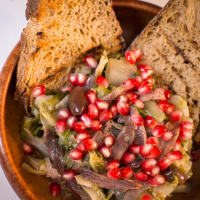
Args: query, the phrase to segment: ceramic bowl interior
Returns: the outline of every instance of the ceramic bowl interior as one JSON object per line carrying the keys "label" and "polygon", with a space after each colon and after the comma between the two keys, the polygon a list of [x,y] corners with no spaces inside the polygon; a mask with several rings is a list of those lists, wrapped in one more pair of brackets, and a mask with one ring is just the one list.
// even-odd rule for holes
{"label": "ceramic bowl interior", "polygon": [[[2,71],[0,79],[0,132],[1,141],[0,142],[0,156],[1,164],[10,183],[21,199],[34,200],[49,200],[53,198],[49,195],[48,186],[48,179],[36,175],[32,175],[20,169],[20,165],[24,159],[24,156],[21,150],[21,141],[19,135],[20,127],[24,114],[23,107],[17,102],[13,100],[14,96],[16,80],[16,68],[20,51],[20,42],[18,44],[11,53]],[[142,30],[153,17],[157,14],[160,9],[157,7],[149,4],[138,2],[134,0],[116,0],[114,3],[114,8],[124,31],[124,35],[127,47],[131,42]],[[200,179],[197,170],[195,170],[193,178],[189,183],[193,189],[189,192],[176,194],[170,199],[182,200],[180,199],[196,200],[200,200],[200,193],[198,190],[200,187]],[[199,165],[197,162],[193,168],[197,169]]]}

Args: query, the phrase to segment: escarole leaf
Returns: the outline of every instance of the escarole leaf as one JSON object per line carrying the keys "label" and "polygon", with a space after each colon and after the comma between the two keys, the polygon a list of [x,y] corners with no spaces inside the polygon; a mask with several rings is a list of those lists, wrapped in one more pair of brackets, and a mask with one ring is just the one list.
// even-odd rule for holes
{"label": "escarole leaf", "polygon": [[108,57],[106,51],[104,51],[102,56],[101,57],[98,65],[95,72],[95,77],[99,77],[97,76],[102,75],[103,72],[107,63],[108,63]]}
{"label": "escarole leaf", "polygon": [[90,151],[89,154],[89,161],[90,167],[91,167],[93,171],[98,172],[102,172],[106,169],[105,168],[104,166],[105,166],[103,157],[99,152],[95,151]]}

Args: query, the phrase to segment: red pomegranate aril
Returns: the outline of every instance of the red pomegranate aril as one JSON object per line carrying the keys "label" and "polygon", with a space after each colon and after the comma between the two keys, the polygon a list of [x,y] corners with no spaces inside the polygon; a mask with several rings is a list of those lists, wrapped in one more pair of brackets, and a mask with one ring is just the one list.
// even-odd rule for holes
{"label": "red pomegranate aril", "polygon": [[89,90],[86,94],[87,99],[90,104],[94,104],[96,101],[96,92],[93,90]]}
{"label": "red pomegranate aril", "polygon": [[153,73],[153,68],[152,70],[151,66],[147,65],[139,65],[139,67],[138,68],[141,73],[141,75],[142,79],[146,79],[147,78]]}
{"label": "red pomegranate aril", "polygon": [[122,169],[121,172],[121,178],[124,179],[130,179],[133,175],[133,170],[131,168],[127,167],[126,167]]}
{"label": "red pomegranate aril", "polygon": [[108,102],[102,101],[104,100],[96,99],[96,104],[99,110],[107,110],[109,106]]}
{"label": "red pomegranate aril", "polygon": [[141,100],[137,99],[135,101],[134,99],[132,103],[138,108],[143,109],[144,108],[144,104]]}
{"label": "red pomegranate aril", "polygon": [[64,108],[60,110],[59,111],[57,115],[59,120],[60,119],[68,119],[71,115],[70,111],[68,110],[70,109]]}
{"label": "red pomegranate aril", "polygon": [[114,137],[115,136],[109,135],[107,136],[106,136],[104,140],[104,144],[108,147],[111,147],[113,145],[115,137],[114,139]]}
{"label": "red pomegranate aril", "polygon": [[161,171],[165,171],[172,163],[170,159],[166,157],[162,158],[164,159],[159,160],[158,164],[161,170]]}
{"label": "red pomegranate aril", "polygon": [[165,141],[167,141],[171,140],[174,134],[172,133],[174,132],[168,131],[164,133],[162,137]]}
{"label": "red pomegranate aril", "polygon": [[125,57],[127,61],[131,64],[135,64],[141,57],[142,55],[142,51],[140,49],[137,49],[129,51],[127,50],[125,53]]}
{"label": "red pomegranate aril", "polygon": [[134,154],[139,154],[140,150],[140,145],[134,144],[129,147],[129,151]]}
{"label": "red pomegranate aril", "polygon": [[86,151],[83,143],[82,142],[78,144],[76,148],[78,150],[82,152],[82,153],[86,153],[84,152]]}
{"label": "red pomegranate aril", "polygon": [[156,177],[151,177],[148,179],[148,183],[151,185],[156,186],[163,185],[166,181],[165,177],[164,176],[159,174],[159,175],[154,176]]}
{"label": "red pomegranate aril", "polygon": [[92,139],[87,139],[83,141],[84,146],[86,151],[95,150],[97,149],[98,145],[96,141]]}
{"label": "red pomegranate aril", "polygon": [[107,172],[107,176],[110,178],[116,179],[120,179],[121,177],[121,170],[118,168],[114,168],[112,169]]}
{"label": "red pomegranate aril", "polygon": [[179,151],[174,151],[172,152],[167,155],[168,159],[169,159],[173,162],[178,161],[176,160],[181,160],[183,157],[182,153]]}
{"label": "red pomegranate aril", "polygon": [[90,128],[92,125],[92,120],[89,114],[83,114],[81,117],[82,122],[84,123],[87,128]]}
{"label": "red pomegranate aril", "polygon": [[165,132],[167,132],[167,130],[165,126],[163,125],[156,125],[153,130],[152,135],[156,137],[162,137]]}
{"label": "red pomegranate aril", "polygon": [[152,117],[151,116],[147,116],[144,121],[144,125],[147,127],[154,128],[157,124],[156,120]]}
{"label": "red pomegranate aril", "polygon": [[178,110],[171,113],[171,120],[175,122],[180,122],[183,116],[183,113],[180,111]]}
{"label": "red pomegranate aril", "polygon": [[138,89],[138,92],[141,94],[139,95],[144,95],[150,93],[152,91],[153,87],[151,84],[146,81],[142,82]]}
{"label": "red pomegranate aril", "polygon": [[140,147],[140,154],[145,157],[145,156],[149,156],[153,147],[151,144],[146,144]]}
{"label": "red pomegranate aril", "polygon": [[171,91],[170,91],[166,89],[164,93],[165,95],[165,97],[168,101],[171,97]]}
{"label": "red pomegranate aril", "polygon": [[188,140],[192,138],[192,131],[190,130],[185,130],[187,129],[184,130],[180,129],[180,133],[179,138],[183,140]]}
{"label": "red pomegranate aril", "polygon": [[80,86],[84,86],[86,82],[87,78],[86,74],[82,73],[78,73],[77,76],[77,85]]}
{"label": "red pomegranate aril", "polygon": [[102,112],[101,113],[99,116],[100,121],[103,122],[107,121],[111,119],[112,119],[112,112],[108,110],[105,110]]}
{"label": "red pomegranate aril", "polygon": [[98,120],[93,120],[91,128],[94,132],[95,131],[101,130],[102,126],[101,122]]}
{"label": "red pomegranate aril", "polygon": [[185,130],[191,130],[192,131],[194,127],[194,124],[191,122],[183,121],[182,123],[181,121],[180,128],[180,129]]}
{"label": "red pomegranate aril", "polygon": [[126,82],[125,80],[123,84],[126,90],[130,90],[133,89],[138,88],[139,85],[137,80],[133,79],[134,78],[130,78],[126,80]]}
{"label": "red pomegranate aril", "polygon": [[158,143],[158,138],[156,137],[151,137],[147,138],[146,144],[147,143],[148,144],[157,145]]}
{"label": "red pomegranate aril", "polygon": [[78,143],[86,139],[90,138],[90,133],[87,131],[83,131],[85,132],[81,132],[77,133],[76,138],[76,139]]}
{"label": "red pomegranate aril", "polygon": [[85,130],[86,128],[85,124],[83,122],[79,121],[80,122],[75,122],[73,126],[73,129],[78,132],[81,132]]}
{"label": "red pomegranate aril", "polygon": [[70,73],[68,79],[70,83],[74,86],[77,86],[77,83],[78,79],[77,74],[75,74],[71,73],[71,75]]}
{"label": "red pomegranate aril", "polygon": [[126,96],[127,96],[129,102],[133,103],[134,100],[138,99],[138,94],[137,94],[133,92],[128,92]]}
{"label": "red pomegranate aril", "polygon": [[124,116],[129,114],[130,110],[130,105],[129,104],[125,102],[119,101],[117,104],[117,109],[120,114]]}
{"label": "red pomegranate aril", "polygon": [[139,113],[135,113],[137,114],[132,114],[131,116],[131,120],[134,125],[139,126],[143,125],[144,121],[142,117]]}
{"label": "red pomegranate aril", "polygon": [[191,158],[193,159],[190,159],[194,162],[199,160],[199,153],[198,152],[194,152],[194,150],[191,154]]}
{"label": "red pomegranate aril", "polygon": [[31,147],[33,146],[27,143],[23,143],[22,149],[23,149],[24,154],[29,155],[33,153],[34,149],[35,148]]}
{"label": "red pomegranate aril", "polygon": [[152,200],[152,197],[148,194],[146,194],[142,196],[141,199],[142,200]]}
{"label": "red pomegranate aril", "polygon": [[72,88],[68,86],[64,86],[61,90],[63,93],[66,92],[71,92],[72,90]]}
{"label": "red pomegranate aril", "polygon": [[122,158],[122,162],[125,164],[128,164],[134,161],[135,159],[135,155],[131,153],[127,152],[125,152]]}
{"label": "red pomegranate aril", "polygon": [[78,150],[79,149],[75,149],[71,151],[70,150],[69,156],[71,159],[76,160],[81,160],[83,155],[82,151]]}
{"label": "red pomegranate aril", "polygon": [[169,106],[169,104],[167,100],[160,100],[158,103],[159,108],[163,111],[166,111]]}
{"label": "red pomegranate aril", "polygon": [[118,114],[117,105],[112,105],[110,108],[111,113],[112,111],[112,116],[114,117]]}
{"label": "red pomegranate aril", "polygon": [[117,168],[121,165],[120,164],[118,160],[115,160],[108,162],[106,166],[106,169],[109,170],[116,168]]}
{"label": "red pomegranate aril", "polygon": [[99,75],[96,79],[96,83],[101,86],[105,88],[108,88],[109,85],[108,82],[104,77],[100,75],[100,77]]}
{"label": "red pomegranate aril", "polygon": [[157,161],[154,159],[148,159],[142,162],[142,168],[145,170],[143,171],[148,171],[152,170],[155,165],[156,167]]}
{"label": "red pomegranate aril", "polygon": [[169,115],[173,112],[174,112],[175,108],[176,107],[172,104],[169,104],[168,107],[165,112]]}
{"label": "red pomegranate aril", "polygon": [[158,158],[161,154],[161,152],[157,146],[153,146],[151,151],[149,155],[148,154],[147,158]]}
{"label": "red pomegranate aril", "polygon": [[111,149],[110,148],[106,146],[103,146],[99,148],[99,150],[101,153],[105,158],[109,158],[111,155]]}
{"label": "red pomegranate aril", "polygon": [[88,109],[88,113],[91,118],[94,119],[98,118],[99,114],[99,111],[96,105],[94,104],[89,104]]}
{"label": "red pomegranate aril", "polygon": [[36,97],[45,95],[46,89],[43,85],[38,85],[37,87],[36,85],[32,91],[32,94],[33,98],[37,98]]}
{"label": "red pomegranate aril", "polygon": [[156,166],[154,166],[150,171],[150,175],[153,177],[159,174],[160,172],[160,167]]}
{"label": "red pomegranate aril", "polygon": [[97,67],[98,64],[96,58],[93,58],[95,57],[88,55],[90,56],[86,56],[84,60],[86,65],[87,66],[93,69]]}
{"label": "red pomegranate aril", "polygon": [[174,151],[180,151],[181,147],[181,141],[179,140],[177,140],[174,148]]}
{"label": "red pomegranate aril", "polygon": [[69,181],[73,180],[76,175],[76,171],[74,170],[65,170],[62,176],[63,179],[67,181]]}
{"label": "red pomegranate aril", "polygon": [[67,126],[67,121],[65,120],[58,120],[56,123],[56,129],[57,133],[62,133],[66,130]]}
{"label": "red pomegranate aril", "polygon": [[61,190],[60,185],[57,183],[52,183],[49,185],[49,189],[51,196],[55,197],[59,195]]}
{"label": "red pomegranate aril", "polygon": [[70,116],[67,121],[67,126],[72,129],[73,127],[75,122],[77,121],[76,117],[72,116]]}
{"label": "red pomegranate aril", "polygon": [[128,97],[126,95],[123,95],[119,96],[118,102],[123,102],[127,103],[128,101]]}
{"label": "red pomegranate aril", "polygon": [[146,173],[142,171],[134,173],[134,176],[137,180],[142,181],[146,181],[148,177]]}

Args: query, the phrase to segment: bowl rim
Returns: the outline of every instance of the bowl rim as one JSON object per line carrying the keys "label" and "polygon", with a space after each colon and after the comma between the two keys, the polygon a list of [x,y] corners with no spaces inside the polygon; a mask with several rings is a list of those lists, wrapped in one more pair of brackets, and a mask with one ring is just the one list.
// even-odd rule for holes
{"label": "bowl rim", "polygon": [[[7,93],[9,88],[10,82],[17,65],[19,58],[21,45],[19,41],[13,49],[7,59],[1,71],[0,78],[0,134],[0,163],[6,177],[11,186],[20,199],[34,200],[38,200],[34,194],[29,190],[17,169],[15,165],[9,149],[9,146],[6,138],[5,123],[5,117],[4,119]],[[136,0],[114,0],[113,2],[113,6],[116,7],[130,7],[151,12],[151,13],[156,14],[161,10],[161,8],[157,6],[147,2],[144,2]]]}

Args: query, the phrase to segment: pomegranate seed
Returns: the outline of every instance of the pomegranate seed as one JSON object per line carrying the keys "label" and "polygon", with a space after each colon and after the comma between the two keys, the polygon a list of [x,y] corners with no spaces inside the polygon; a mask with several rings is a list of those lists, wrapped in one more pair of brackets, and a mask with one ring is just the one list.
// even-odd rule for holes
{"label": "pomegranate seed", "polygon": [[130,179],[133,175],[133,170],[131,168],[127,167],[126,167],[122,169],[121,174],[121,178],[124,179]]}
{"label": "pomegranate seed", "polygon": [[73,129],[78,132],[81,132],[85,130],[86,128],[86,127],[84,123],[80,121],[81,122],[75,122],[73,126]]}
{"label": "pomegranate seed", "polygon": [[169,90],[165,90],[164,94],[165,94],[166,99],[169,100],[171,96],[171,92]]}
{"label": "pomegranate seed", "polygon": [[60,194],[61,188],[60,190],[60,185],[57,183],[51,183],[49,187],[50,194],[54,197],[58,196]]}
{"label": "pomegranate seed", "polygon": [[111,155],[111,149],[110,148],[106,146],[103,146],[99,148],[99,150],[103,155],[105,158],[109,158]]}
{"label": "pomegranate seed", "polygon": [[144,122],[143,118],[142,117],[139,113],[135,113],[137,114],[132,114],[131,117],[132,123],[137,126],[141,126]]}
{"label": "pomegranate seed", "polygon": [[134,175],[135,178],[140,181],[146,181],[148,177],[146,173],[142,171],[138,172],[137,171]]}
{"label": "pomegranate seed", "polygon": [[93,90],[89,90],[86,94],[87,99],[90,104],[94,104],[96,101],[96,92]]}
{"label": "pomegranate seed", "polygon": [[178,110],[171,113],[171,120],[175,122],[180,122],[181,120],[183,115],[181,111]]}
{"label": "pomegranate seed", "polygon": [[66,130],[67,126],[67,121],[65,120],[58,120],[56,123],[56,130],[58,133],[62,133]]}
{"label": "pomegranate seed", "polygon": [[116,168],[117,168],[121,165],[120,164],[118,160],[115,160],[108,162],[106,166],[106,169],[109,170]]}
{"label": "pomegranate seed", "polygon": [[158,138],[156,137],[149,137],[146,142],[148,144],[157,145],[158,143]]}
{"label": "pomegranate seed", "polygon": [[98,145],[96,141],[92,139],[87,139],[83,141],[84,146],[86,151],[94,150],[97,149]]}
{"label": "pomegranate seed", "polygon": [[164,133],[162,137],[165,141],[167,141],[171,140],[173,136],[173,132],[169,131],[168,131]]}
{"label": "pomegranate seed", "polygon": [[157,146],[153,146],[151,152],[149,153],[151,154],[146,157],[150,158],[158,158],[161,154],[161,152]]}
{"label": "pomegranate seed", "polygon": [[67,181],[71,181],[76,175],[76,171],[72,170],[65,170],[62,176],[63,179]]}
{"label": "pomegranate seed", "polygon": [[79,143],[76,148],[78,150],[82,152],[82,153],[86,153],[84,152],[86,151],[83,143]]}
{"label": "pomegranate seed", "polygon": [[174,148],[174,151],[180,151],[181,147],[181,141],[179,140],[177,140]]}
{"label": "pomegranate seed", "polygon": [[199,156],[198,152],[192,152],[191,155],[193,163],[194,162],[199,160]]}
{"label": "pomegranate seed", "polygon": [[76,138],[76,139],[78,143],[86,139],[90,138],[90,133],[87,131],[83,131],[85,132],[81,132],[77,133]]}
{"label": "pomegranate seed", "polygon": [[153,87],[155,84],[155,79],[150,76],[144,80],[148,83],[149,83],[152,88],[153,88]]}
{"label": "pomegranate seed", "polygon": [[129,102],[133,103],[134,101],[134,100],[138,99],[138,94],[132,92],[128,92],[130,93],[126,93],[128,94],[126,95],[128,99]]}
{"label": "pomegranate seed", "polygon": [[96,102],[96,104],[99,110],[107,110],[109,106],[108,102],[102,101],[104,100],[97,99]]}
{"label": "pomegranate seed", "polygon": [[98,64],[96,59],[92,56],[86,56],[84,60],[86,65],[87,66],[93,69],[97,67]]}
{"label": "pomegranate seed", "polygon": [[153,169],[154,166],[156,166],[157,162],[155,159],[149,159],[142,162],[142,167],[145,171],[149,171]]}
{"label": "pomegranate seed", "polygon": [[41,96],[45,95],[46,89],[43,85],[37,85],[39,86],[35,86],[32,92],[32,96],[35,98],[39,96]]}
{"label": "pomegranate seed", "polygon": [[112,111],[112,116],[114,117],[118,114],[117,105],[112,105],[110,108],[111,113]]}
{"label": "pomegranate seed", "polygon": [[135,101],[134,99],[132,103],[138,108],[143,109],[144,108],[144,104],[141,100],[137,99]]}
{"label": "pomegranate seed", "polygon": [[83,155],[83,154],[80,150],[76,149],[75,149],[71,151],[70,150],[69,157],[70,157],[74,160],[81,160]]}
{"label": "pomegranate seed", "polygon": [[165,126],[163,125],[156,125],[153,130],[152,135],[156,137],[162,137],[165,132],[167,132],[167,130]]}
{"label": "pomegranate seed", "polygon": [[146,144],[140,147],[140,154],[143,156],[149,156],[151,151],[153,147],[151,144]]}
{"label": "pomegranate seed", "polygon": [[184,140],[188,140],[192,138],[192,131],[188,130],[185,129],[185,130],[180,129],[180,136],[179,134],[180,139]]}
{"label": "pomegranate seed", "polygon": [[77,85],[80,86],[84,86],[86,83],[87,77],[85,73],[78,73],[77,76]]}
{"label": "pomegranate seed", "polygon": [[165,177],[164,176],[159,174],[160,175],[157,175],[154,177],[149,178],[148,183],[154,186],[163,185],[166,181]]}
{"label": "pomegranate seed", "polygon": [[141,57],[142,55],[142,51],[139,49],[134,49],[136,50],[126,51],[125,53],[125,57],[127,61],[131,64],[135,64]]}
{"label": "pomegranate seed", "polygon": [[118,168],[114,168],[110,170],[109,170],[107,174],[108,177],[115,179],[120,179],[121,177],[121,170]]}
{"label": "pomegranate seed", "polygon": [[72,90],[72,88],[68,86],[64,86],[61,90],[63,92],[71,92]]}
{"label": "pomegranate seed", "polygon": [[193,123],[192,122],[188,122],[185,121],[181,122],[180,127],[182,130],[191,130],[192,131],[194,127]]}
{"label": "pomegranate seed", "polygon": [[131,153],[127,152],[125,152],[122,158],[122,162],[125,164],[127,164],[132,163],[135,159],[135,155]]}
{"label": "pomegranate seed", "polygon": [[141,76],[138,76],[135,78],[138,83],[138,88],[139,86],[142,82],[143,80]]}
{"label": "pomegranate seed", "polygon": [[152,197],[148,194],[146,194],[142,196],[141,200],[152,200]]}
{"label": "pomegranate seed", "polygon": [[146,79],[147,78],[153,73],[153,69],[148,65],[139,65],[139,67],[138,68],[141,73],[141,75],[142,79]]}
{"label": "pomegranate seed", "polygon": [[159,108],[163,111],[166,111],[169,106],[169,105],[168,101],[164,100],[160,100],[158,104]]}
{"label": "pomegranate seed", "polygon": [[97,131],[101,129],[102,127],[102,125],[100,121],[98,120],[93,120],[91,128],[93,131]]}
{"label": "pomegranate seed", "polygon": [[176,160],[181,160],[183,157],[182,153],[179,151],[174,151],[172,152],[167,155],[168,159],[169,159],[173,162],[178,161]]}
{"label": "pomegranate seed", "polygon": [[72,129],[74,125],[74,124],[77,120],[76,121],[76,117],[72,116],[70,116],[67,121],[67,126]]}
{"label": "pomegranate seed", "polygon": [[109,85],[106,79],[102,76],[98,76],[96,80],[96,83],[101,86],[105,88],[108,88]]}
{"label": "pomegranate seed", "polygon": [[126,90],[129,90],[138,88],[139,84],[138,81],[132,78],[127,79],[126,82],[125,80],[123,84]]}
{"label": "pomegranate seed", "polygon": [[128,97],[126,95],[123,95],[119,96],[118,102],[122,102],[127,103],[128,101]]}
{"label": "pomegranate seed", "polygon": [[102,111],[99,117],[100,121],[102,122],[107,121],[111,119],[112,119],[112,112],[108,110],[104,110],[103,113]]}
{"label": "pomegranate seed", "polygon": [[109,135],[105,137],[104,142],[107,147],[111,147],[113,145],[114,141],[114,138],[115,140],[114,136],[110,135]]}
{"label": "pomegranate seed", "polygon": [[66,108],[62,108],[64,109],[59,110],[58,115],[57,113],[58,119],[68,119],[71,115],[70,111]]}
{"label": "pomegranate seed", "polygon": [[24,154],[29,155],[33,153],[34,149],[35,148],[31,147],[33,146],[27,143],[23,143],[23,146],[22,146]]}
{"label": "pomegranate seed", "polygon": [[96,105],[94,104],[89,104],[88,109],[88,113],[92,119],[94,119],[98,118],[99,114],[99,111]]}
{"label": "pomegranate seed", "polygon": [[129,147],[129,151],[134,154],[139,154],[140,150],[140,145],[134,144]]}
{"label": "pomegranate seed", "polygon": [[155,119],[153,117],[149,116],[148,115],[145,119],[144,124],[146,127],[149,127],[154,128],[155,127],[157,123]]}
{"label": "pomegranate seed", "polygon": [[140,94],[141,95],[147,94],[151,92],[153,88],[152,84],[148,82],[145,80],[146,81],[142,82],[138,89],[138,91]]}
{"label": "pomegranate seed", "polygon": [[171,104],[169,104],[168,107],[165,112],[169,115],[173,112],[174,112],[175,108],[175,106]]}
{"label": "pomegranate seed", "polygon": [[160,167],[161,171],[165,171],[171,164],[171,160],[168,158],[166,157],[162,159],[158,162],[158,164]]}
{"label": "pomegranate seed", "polygon": [[120,114],[126,116],[124,115],[128,115],[130,111],[130,105],[129,104],[125,102],[119,101],[117,104],[117,109]]}
{"label": "pomegranate seed", "polygon": [[71,73],[71,75],[70,73],[68,78],[69,82],[74,86],[77,86],[78,77],[77,74],[75,74]]}
{"label": "pomegranate seed", "polygon": [[150,171],[150,175],[153,177],[159,174],[160,172],[160,167],[156,166],[154,166]]}
{"label": "pomegranate seed", "polygon": [[88,115],[90,114],[83,114],[81,117],[81,119],[84,124],[87,128],[90,128],[92,125],[92,120],[90,116]]}

